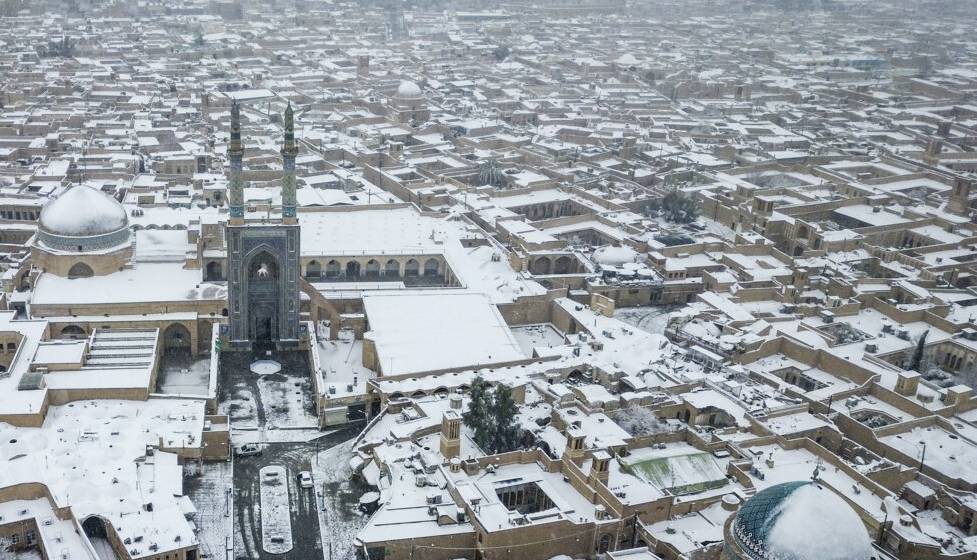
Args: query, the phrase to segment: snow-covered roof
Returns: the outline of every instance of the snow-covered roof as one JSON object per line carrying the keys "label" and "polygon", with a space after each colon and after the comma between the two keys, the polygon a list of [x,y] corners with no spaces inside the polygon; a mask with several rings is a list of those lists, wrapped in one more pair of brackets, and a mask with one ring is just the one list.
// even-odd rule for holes
{"label": "snow-covered roof", "polygon": [[90,304],[94,305],[118,303],[186,301],[195,300],[221,300],[226,298],[226,286],[201,282],[201,270],[184,269],[182,263],[172,262],[146,262],[108,275],[71,279],[43,273],[35,286],[31,305]]}
{"label": "snow-covered roof", "polygon": [[387,376],[514,361],[526,358],[500,313],[488,297],[482,294],[439,291],[434,293],[379,294],[365,294],[363,300],[370,327],[369,337],[374,341],[380,370]]}
{"label": "snow-covered roof", "polygon": [[408,99],[421,97],[423,93],[420,87],[415,82],[407,80],[403,80],[399,84],[396,95],[400,98]]}
{"label": "snow-covered roof", "polygon": [[100,400],[79,401],[49,408],[43,425],[37,428],[15,427],[0,422],[0,461],[4,466],[0,471],[0,488],[27,483],[45,484],[57,508],[70,506],[77,520],[97,515],[111,523],[121,539],[140,544],[129,547],[132,558],[155,555],[149,546],[157,543],[160,553],[193,545],[197,539],[179,506],[177,496],[182,495],[182,468],[175,454],[157,450],[150,455],[146,453],[147,446],[160,446],[170,449],[201,448],[205,417],[204,400],[149,399],[145,401]]}
{"label": "snow-covered roof", "polygon": [[50,202],[41,210],[40,225],[42,229],[53,234],[78,237],[94,236],[113,232],[128,226],[127,212],[118,201],[87,185],[80,185],[69,189],[56,199]]}
{"label": "snow-covered roof", "polygon": [[859,516],[845,501],[831,490],[815,482],[799,481],[773,486],[762,491],[746,502],[737,514],[733,533],[744,542],[752,544],[762,557],[787,558],[798,560],[867,560],[874,556],[868,534]]}

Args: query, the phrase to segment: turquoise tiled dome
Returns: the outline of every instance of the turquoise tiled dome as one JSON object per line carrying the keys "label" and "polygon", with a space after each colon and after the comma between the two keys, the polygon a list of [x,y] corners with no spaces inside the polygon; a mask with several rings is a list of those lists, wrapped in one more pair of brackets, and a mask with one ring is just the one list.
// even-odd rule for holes
{"label": "turquoise tiled dome", "polygon": [[736,515],[736,535],[744,541],[758,544],[765,543],[770,530],[782,510],[781,505],[790,494],[800,487],[811,483],[804,481],[796,481],[773,486],[760,492],[745,502]]}
{"label": "turquoise tiled dome", "polygon": [[766,488],[745,502],[736,514],[732,529],[733,535],[742,550],[751,558],[757,560],[867,560],[872,557],[871,544],[864,526],[858,516],[848,504],[831,490],[811,481],[794,481],[780,484]]}
{"label": "turquoise tiled dome", "polygon": [[38,241],[48,248],[62,251],[79,252],[95,251],[117,246],[129,241],[130,235],[128,217],[124,207],[115,199],[87,185],[79,185],[68,189],[60,196],[44,206],[39,216]]}

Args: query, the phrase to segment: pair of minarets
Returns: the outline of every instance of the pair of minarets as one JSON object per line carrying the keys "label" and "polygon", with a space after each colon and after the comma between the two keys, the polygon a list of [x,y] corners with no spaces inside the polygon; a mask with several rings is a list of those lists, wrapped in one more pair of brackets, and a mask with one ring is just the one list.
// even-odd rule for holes
{"label": "pair of minarets", "polygon": [[[242,176],[243,146],[241,138],[240,119],[240,108],[235,100],[231,108],[231,120],[230,141],[227,152],[230,165],[229,190],[229,203],[230,225],[243,225],[245,216],[244,199],[244,186]],[[289,102],[284,115],[284,139],[281,151],[283,160],[282,197],[282,223],[293,224],[297,222],[296,182],[295,175],[295,162],[298,151],[294,134],[294,118],[293,111]]]}

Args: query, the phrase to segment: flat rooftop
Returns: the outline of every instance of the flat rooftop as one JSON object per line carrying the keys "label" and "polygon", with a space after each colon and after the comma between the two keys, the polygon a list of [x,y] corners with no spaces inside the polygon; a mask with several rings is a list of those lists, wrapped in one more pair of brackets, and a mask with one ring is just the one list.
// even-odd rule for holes
{"label": "flat rooftop", "polygon": [[447,293],[439,291],[425,294],[391,294],[379,295],[365,294],[363,300],[370,327],[369,335],[375,343],[380,368],[384,375],[401,375],[484,364],[508,362],[526,358],[514,336],[497,308],[486,295],[475,293]]}
{"label": "flat rooftop", "polygon": [[0,488],[26,483],[41,483],[47,487],[56,507],[70,507],[78,520],[96,514],[112,522],[122,539],[144,537],[133,557],[153,555],[149,544],[158,544],[158,553],[195,544],[196,537],[180,509],[177,497],[183,494],[183,473],[176,454],[157,450],[147,456],[147,445],[173,449],[201,448],[205,417],[204,400],[150,399],[146,401],[101,400],[78,401],[62,406],[51,406],[41,428],[16,427],[0,423]]}

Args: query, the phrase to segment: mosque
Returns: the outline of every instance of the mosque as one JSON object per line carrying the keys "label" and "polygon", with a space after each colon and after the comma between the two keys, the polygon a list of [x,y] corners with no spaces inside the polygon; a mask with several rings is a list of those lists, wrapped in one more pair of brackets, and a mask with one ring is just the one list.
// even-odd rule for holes
{"label": "mosque", "polygon": [[229,270],[228,284],[229,322],[222,326],[222,339],[227,338],[234,348],[249,349],[256,343],[295,348],[299,345],[300,323],[299,275],[300,229],[298,224],[295,179],[295,160],[298,150],[295,141],[293,112],[290,104],[285,111],[285,135],[283,149],[282,210],[280,218],[257,217],[246,220],[242,174],[243,147],[241,137],[239,106],[235,103],[231,110],[231,136],[228,154],[230,163],[229,202],[229,219],[225,232],[227,241]]}
{"label": "mosque", "polygon": [[[208,353],[218,339],[223,350],[298,349],[308,347],[308,325],[329,319],[330,337],[334,339],[342,326],[363,334],[364,326],[350,318],[363,311],[359,301],[334,301],[322,296],[329,286],[362,281],[411,286],[441,287],[462,285],[437,232],[459,226],[419,211],[410,204],[322,206],[301,200],[315,189],[297,185],[296,162],[298,151],[291,105],[285,110],[280,198],[276,195],[274,207],[249,198],[241,120],[243,107],[236,100],[232,105],[226,195],[196,213],[147,202],[136,193],[127,193],[127,201],[88,184],[72,186],[41,208],[29,266],[17,269],[10,282],[27,294],[25,299],[11,302],[10,308],[50,322],[50,338],[85,339],[98,329],[158,328],[162,353],[179,346],[196,357]],[[427,107],[421,87],[404,80],[390,98],[390,108],[404,121],[426,118]],[[466,250],[456,264],[463,265],[473,256]],[[302,230],[299,225],[299,205],[302,211]]]}
{"label": "mosque", "polygon": [[392,97],[388,109],[393,119],[400,123],[425,122],[430,119],[430,112],[425,101],[422,89],[414,82],[405,79],[398,86],[396,92]]}

